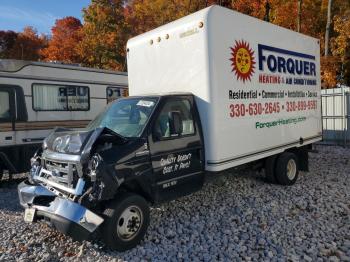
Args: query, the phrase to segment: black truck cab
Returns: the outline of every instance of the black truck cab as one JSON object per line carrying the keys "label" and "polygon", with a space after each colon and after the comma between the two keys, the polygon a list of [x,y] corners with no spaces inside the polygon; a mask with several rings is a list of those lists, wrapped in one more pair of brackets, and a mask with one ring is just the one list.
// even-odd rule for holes
{"label": "black truck cab", "polygon": [[152,204],[171,200],[198,190],[202,187],[204,180],[204,146],[200,119],[193,94],[182,93],[159,96],[148,96],[123,98],[111,104],[82,131],[63,129],[55,129],[45,140],[42,147],[32,159],[32,168],[28,180],[19,185],[19,193],[21,205],[26,208],[25,220],[30,221],[45,219],[50,221],[55,228],[78,239],[85,238],[101,226],[102,236],[109,246],[118,250],[124,250],[137,245],[145,233],[149,222],[149,210],[148,203]]}

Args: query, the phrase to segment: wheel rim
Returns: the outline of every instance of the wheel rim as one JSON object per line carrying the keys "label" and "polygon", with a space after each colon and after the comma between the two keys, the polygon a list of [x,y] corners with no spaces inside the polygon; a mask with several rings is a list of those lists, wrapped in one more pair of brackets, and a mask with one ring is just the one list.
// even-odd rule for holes
{"label": "wheel rim", "polygon": [[294,159],[290,159],[287,164],[287,175],[290,180],[293,180],[295,178],[296,174],[297,166],[296,168],[296,163]]}
{"label": "wheel rim", "polygon": [[142,212],[140,208],[136,206],[130,206],[123,211],[117,222],[117,233],[119,238],[125,241],[128,241],[132,239],[137,235],[141,228],[143,223],[143,219]]}

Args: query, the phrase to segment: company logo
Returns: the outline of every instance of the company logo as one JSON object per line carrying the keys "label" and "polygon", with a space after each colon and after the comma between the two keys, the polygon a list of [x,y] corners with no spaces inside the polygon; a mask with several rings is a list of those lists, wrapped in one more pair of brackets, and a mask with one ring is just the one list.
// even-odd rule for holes
{"label": "company logo", "polygon": [[266,68],[272,73],[287,73],[293,75],[316,76],[316,71],[315,56],[307,54],[297,52],[274,47],[260,44],[258,44],[259,70],[264,72]]}
{"label": "company logo", "polygon": [[232,63],[232,72],[234,72],[237,78],[237,80],[241,80],[245,83],[247,80],[251,81],[251,78],[254,72],[255,66],[255,62],[254,51],[252,50],[247,42],[243,40],[239,41],[235,41],[235,45],[232,47],[230,47],[231,51],[231,56],[230,60]]}

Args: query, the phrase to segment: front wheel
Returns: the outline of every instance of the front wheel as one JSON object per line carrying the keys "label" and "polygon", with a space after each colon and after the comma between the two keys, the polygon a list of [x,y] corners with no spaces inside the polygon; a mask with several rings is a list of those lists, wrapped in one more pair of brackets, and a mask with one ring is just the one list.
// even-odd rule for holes
{"label": "front wheel", "polygon": [[299,167],[298,160],[297,156],[293,153],[289,152],[284,152],[279,156],[277,160],[275,172],[276,178],[279,184],[284,185],[293,185],[296,181],[298,177],[299,171]]}
{"label": "front wheel", "polygon": [[147,201],[137,194],[127,193],[122,195],[108,206],[104,212],[105,220],[102,229],[102,237],[105,243],[112,249],[119,251],[124,251],[132,248],[138,245],[143,238],[148,228],[150,217],[149,207]]}

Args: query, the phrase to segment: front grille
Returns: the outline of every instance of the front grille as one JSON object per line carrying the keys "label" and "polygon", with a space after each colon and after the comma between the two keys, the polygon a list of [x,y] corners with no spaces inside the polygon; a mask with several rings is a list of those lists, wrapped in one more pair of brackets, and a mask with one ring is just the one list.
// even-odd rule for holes
{"label": "front grille", "polygon": [[43,174],[43,177],[50,181],[56,182],[69,188],[74,188],[78,177],[76,165],[71,163],[66,163],[48,160],[44,160],[44,168],[49,171],[50,171],[51,175],[47,173]]}

